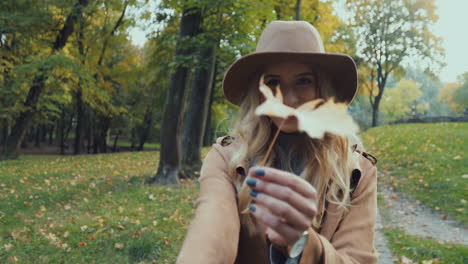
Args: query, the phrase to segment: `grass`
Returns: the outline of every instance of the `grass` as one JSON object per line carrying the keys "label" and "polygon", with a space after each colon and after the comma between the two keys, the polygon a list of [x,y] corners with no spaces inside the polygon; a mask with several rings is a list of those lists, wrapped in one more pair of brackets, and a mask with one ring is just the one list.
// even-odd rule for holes
{"label": "grass", "polygon": [[[174,263],[189,223],[193,215],[193,203],[198,193],[198,186],[192,182],[187,182],[177,187],[148,186],[143,182],[155,172],[158,152],[134,152],[100,155],[66,156],[22,156],[17,161],[0,161],[0,263],[70,263]],[[466,142],[468,125],[464,123],[442,123],[438,124],[416,124],[380,127],[371,129],[363,135],[370,152],[379,158],[378,167],[392,174],[378,184],[390,184],[421,201],[466,223],[466,203],[464,199],[467,187],[467,179],[462,177],[467,170],[463,161],[466,157]],[[386,229],[392,251],[400,258],[404,256],[418,262],[438,259],[443,263],[466,263],[466,247],[440,243],[436,241],[410,236],[397,229]],[[204,155],[209,148],[204,148]]]}
{"label": "grass", "polygon": [[177,187],[148,186],[143,182],[155,172],[158,152],[137,152],[100,155],[66,156],[22,156],[20,160],[0,162],[0,263],[157,263],[173,263],[183,240],[187,226],[194,213],[192,204],[198,194],[198,186],[192,182],[187,182]]}
{"label": "grass", "polygon": [[[158,143],[150,143],[148,142],[144,144],[144,149],[160,149],[160,144]],[[129,141],[118,141],[117,144],[117,146],[122,147],[126,147],[130,148],[131,146],[131,142]],[[136,144],[135,146],[136,148],[138,144]]]}
{"label": "grass", "polygon": [[400,191],[420,201],[441,213],[447,214],[464,224],[468,224],[468,217],[466,195],[468,190],[467,167],[466,158],[467,152],[466,141],[468,137],[468,123],[433,123],[429,124],[404,124],[384,126],[370,129],[362,135],[369,152],[379,159],[378,167],[388,175],[379,179],[381,183],[391,185]]}
{"label": "grass", "polygon": [[[384,232],[388,240],[390,249],[402,263],[434,263],[457,264],[461,264],[468,263],[468,247],[463,246],[461,245],[440,243],[434,240],[409,235],[397,228],[386,228]],[[407,258],[406,262],[403,261]]]}

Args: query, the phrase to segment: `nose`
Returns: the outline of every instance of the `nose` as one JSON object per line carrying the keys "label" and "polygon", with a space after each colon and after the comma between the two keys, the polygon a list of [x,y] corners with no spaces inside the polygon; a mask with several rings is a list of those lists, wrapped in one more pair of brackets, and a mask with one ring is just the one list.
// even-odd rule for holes
{"label": "nose", "polygon": [[291,107],[296,108],[299,106],[300,100],[299,95],[293,90],[295,89],[289,89],[285,87],[285,92],[283,92],[283,103],[288,106]]}

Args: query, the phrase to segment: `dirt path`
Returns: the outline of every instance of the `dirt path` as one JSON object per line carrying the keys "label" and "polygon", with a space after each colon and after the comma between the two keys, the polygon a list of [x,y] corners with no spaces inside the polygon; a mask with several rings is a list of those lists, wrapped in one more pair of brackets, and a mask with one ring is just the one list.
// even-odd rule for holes
{"label": "dirt path", "polygon": [[374,245],[379,254],[379,259],[378,263],[381,264],[393,264],[392,255],[390,250],[388,247],[388,243],[386,238],[382,230],[383,226],[382,219],[380,212],[378,212],[376,222],[375,234],[374,241]]}
{"label": "dirt path", "polygon": [[463,225],[440,214],[435,212],[428,207],[418,203],[414,199],[379,185],[379,191],[388,206],[384,209],[389,215],[389,223],[385,222],[385,224],[389,224],[400,228],[409,234],[434,239],[437,241],[454,243],[468,245],[468,227]]}

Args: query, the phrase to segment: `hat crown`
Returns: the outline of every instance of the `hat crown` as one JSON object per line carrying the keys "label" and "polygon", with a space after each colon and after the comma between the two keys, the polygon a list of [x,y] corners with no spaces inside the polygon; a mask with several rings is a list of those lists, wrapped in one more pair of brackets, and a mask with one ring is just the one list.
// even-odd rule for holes
{"label": "hat crown", "polygon": [[324,53],[325,51],[323,43],[319,33],[310,23],[303,21],[274,21],[266,26],[260,37],[256,48],[256,52],[301,52]]}

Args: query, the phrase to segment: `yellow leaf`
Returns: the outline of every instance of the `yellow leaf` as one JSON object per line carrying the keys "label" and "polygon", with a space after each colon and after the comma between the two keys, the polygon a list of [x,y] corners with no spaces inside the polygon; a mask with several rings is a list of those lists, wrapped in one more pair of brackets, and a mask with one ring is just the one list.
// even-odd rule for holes
{"label": "yellow leaf", "polygon": [[264,115],[272,117],[286,118],[290,116],[295,116],[298,120],[298,130],[306,132],[311,138],[322,138],[326,132],[341,135],[348,135],[358,132],[358,127],[346,110],[346,105],[342,103],[335,103],[333,97],[326,102],[321,99],[317,99],[304,103],[296,109],[283,104],[281,91],[279,86],[276,87],[276,97],[273,93],[272,90],[263,83],[263,76],[260,77],[259,89],[266,99],[262,104],[258,106],[255,112],[258,115]]}
{"label": "yellow leaf", "polygon": [[122,243],[115,243],[114,247],[118,249],[122,249],[124,246],[124,244]]}

